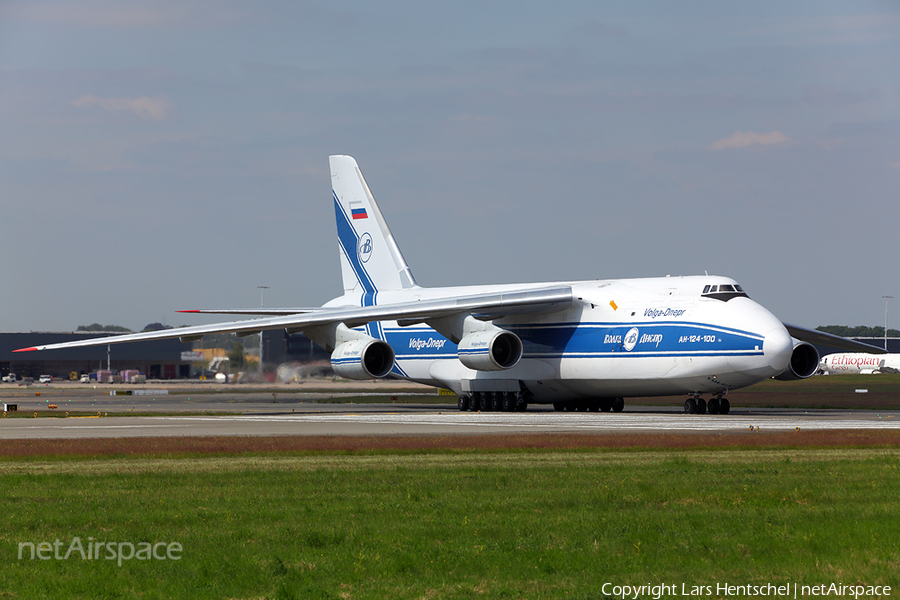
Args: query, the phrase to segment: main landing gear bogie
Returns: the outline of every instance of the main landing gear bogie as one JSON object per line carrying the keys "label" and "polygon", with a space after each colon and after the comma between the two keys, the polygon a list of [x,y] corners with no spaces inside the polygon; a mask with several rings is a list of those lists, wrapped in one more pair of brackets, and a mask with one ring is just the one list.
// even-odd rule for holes
{"label": "main landing gear bogie", "polygon": [[687,398],[684,404],[684,412],[687,414],[694,414],[727,415],[730,411],[730,403],[726,398],[719,396],[711,398],[708,403],[698,395]]}
{"label": "main landing gear bogie", "polygon": [[458,408],[460,411],[483,412],[524,412],[527,408],[527,404],[521,393],[513,392],[474,392],[470,395],[463,394],[458,397]]}

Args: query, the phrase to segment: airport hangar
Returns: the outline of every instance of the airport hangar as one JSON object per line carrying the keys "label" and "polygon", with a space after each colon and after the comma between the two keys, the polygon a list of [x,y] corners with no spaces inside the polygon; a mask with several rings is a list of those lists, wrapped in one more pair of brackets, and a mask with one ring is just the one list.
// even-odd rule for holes
{"label": "airport hangar", "polygon": [[[30,376],[35,380],[46,373],[57,379],[68,379],[70,373],[85,374],[107,369],[108,363],[112,371],[137,370],[146,375],[147,379],[188,379],[202,375],[206,364],[197,360],[194,351],[201,348],[201,342],[183,343],[176,339],[160,340],[109,345],[109,357],[107,347],[99,346],[63,349],[43,352],[30,352],[14,353],[13,350],[53,343],[92,338],[109,337],[109,333],[76,332],[66,333],[29,332],[25,333],[0,333],[0,375],[4,376],[13,371],[20,380]],[[299,363],[329,361],[330,355],[301,334],[288,335],[284,330],[272,330],[263,333],[263,350],[266,365],[277,365],[289,362]]]}

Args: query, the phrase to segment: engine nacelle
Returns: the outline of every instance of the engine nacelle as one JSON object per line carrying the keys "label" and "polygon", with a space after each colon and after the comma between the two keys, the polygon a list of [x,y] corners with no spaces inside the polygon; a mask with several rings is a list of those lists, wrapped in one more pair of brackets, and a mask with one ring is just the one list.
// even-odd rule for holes
{"label": "engine nacelle", "polygon": [[779,375],[774,378],[785,381],[805,379],[813,375],[817,370],[819,363],[819,354],[816,348],[811,344],[792,338],[794,345],[789,364],[787,368]]}
{"label": "engine nacelle", "polygon": [[331,356],[331,365],[336,374],[345,378],[359,380],[384,377],[389,374],[393,366],[395,357],[394,352],[390,345],[383,341],[367,336],[345,342],[337,346]]}
{"label": "engine nacelle", "polygon": [[468,368],[481,371],[495,371],[504,370],[514,367],[522,357],[523,349],[522,342],[518,336],[510,332],[498,329],[470,333],[463,337],[458,346],[458,358]]}

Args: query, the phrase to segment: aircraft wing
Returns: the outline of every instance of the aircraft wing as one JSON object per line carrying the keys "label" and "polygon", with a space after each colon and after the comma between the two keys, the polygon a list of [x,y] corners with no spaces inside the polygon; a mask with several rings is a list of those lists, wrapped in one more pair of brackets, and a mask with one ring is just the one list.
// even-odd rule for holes
{"label": "aircraft wing", "polygon": [[853,352],[863,352],[877,354],[883,354],[887,351],[878,347],[839,336],[788,324],[784,324],[791,336],[800,340],[814,344],[819,344]]}
{"label": "aircraft wing", "polygon": [[185,342],[198,340],[204,335],[222,333],[235,333],[242,337],[265,330],[286,329],[293,333],[309,328],[343,322],[348,327],[356,327],[373,321],[396,320],[409,324],[461,313],[469,313],[479,318],[494,319],[508,315],[535,312],[551,312],[569,307],[575,298],[570,286],[554,287],[538,287],[507,293],[468,295],[430,300],[415,301],[364,307],[353,306],[320,308],[313,312],[197,326],[184,327],[152,332],[129,334],[50,344],[17,350],[13,352],[45,350],[178,338]]}

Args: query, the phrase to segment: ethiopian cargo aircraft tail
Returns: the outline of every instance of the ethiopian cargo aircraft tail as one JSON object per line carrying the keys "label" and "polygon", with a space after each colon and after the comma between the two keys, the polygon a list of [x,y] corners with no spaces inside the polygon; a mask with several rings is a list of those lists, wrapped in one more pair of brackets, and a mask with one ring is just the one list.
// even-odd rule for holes
{"label": "ethiopian cargo aircraft tail", "polygon": [[334,373],[352,380],[395,376],[455,391],[460,410],[521,411],[530,403],[552,403],[557,410],[623,410],[625,397],[685,395],[685,412],[723,414],[729,411],[727,392],[772,377],[787,379],[809,377],[818,367],[818,353],[808,341],[824,342],[841,349],[880,352],[875,347],[785,324],[756,302],[731,278],[716,276],[698,276],[427,288],[419,287],[353,157],[329,157],[344,294],[318,308],[188,311],[257,315],[261,318],[55,344],[21,350],[42,350],[179,337],[183,341],[197,340],[207,334],[231,332],[241,335],[276,329],[302,333],[330,352]]}
{"label": "ethiopian cargo aircraft tail", "polygon": [[820,363],[819,368],[825,374],[867,374],[900,373],[900,354],[893,353],[889,354],[855,353],[836,353],[825,356]]}

